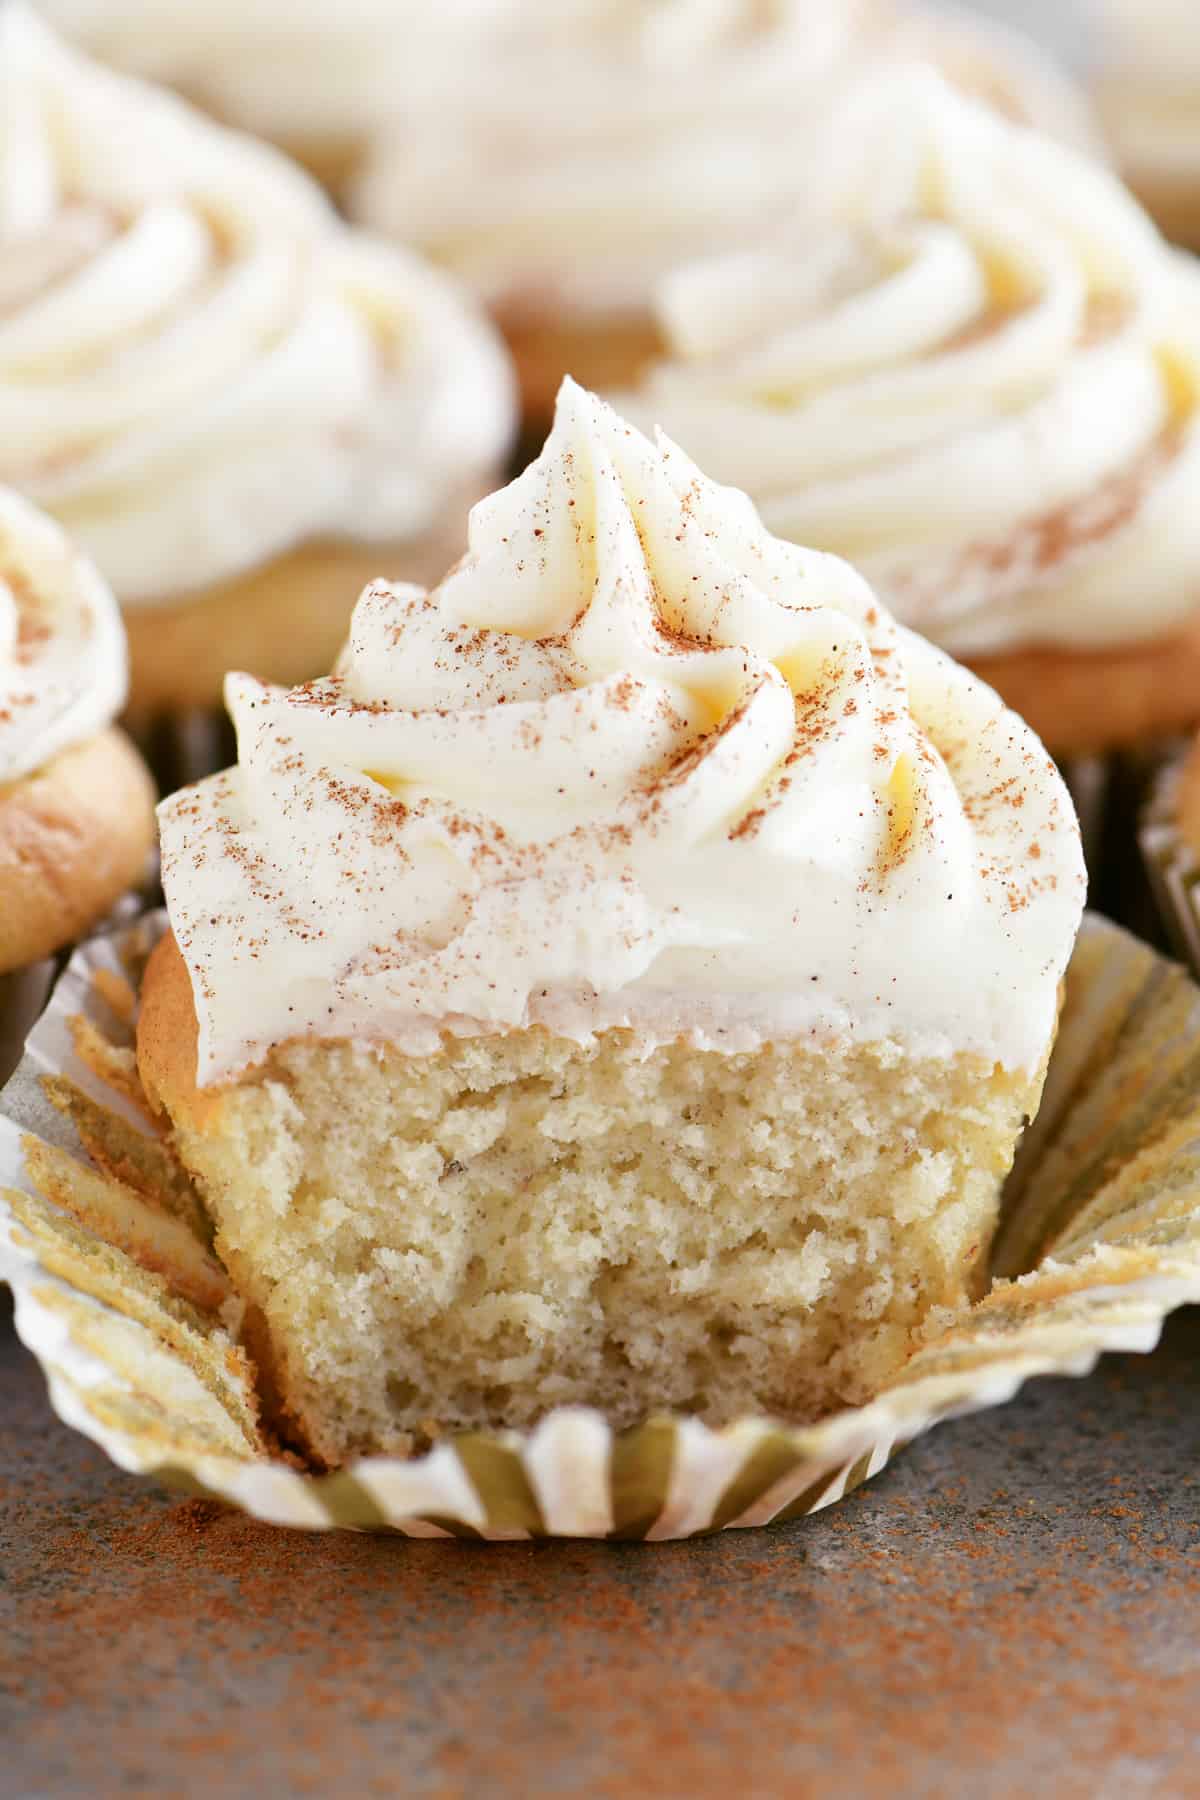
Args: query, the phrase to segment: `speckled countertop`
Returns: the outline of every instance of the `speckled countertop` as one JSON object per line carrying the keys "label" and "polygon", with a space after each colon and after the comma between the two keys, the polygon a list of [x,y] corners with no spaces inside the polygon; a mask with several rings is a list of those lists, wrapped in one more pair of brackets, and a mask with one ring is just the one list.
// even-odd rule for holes
{"label": "speckled countertop", "polygon": [[122,1474],[52,1418],[37,1368],[0,1325],[0,1794],[7,1800],[106,1796],[379,1795],[848,1796],[1037,1796],[1107,1800],[1200,1793],[1200,1311],[1176,1319],[1154,1357],[1111,1358],[1087,1381],[1040,1381],[1008,1408],[941,1428],[843,1505],[792,1526],[671,1546],[487,1546],[278,1532],[196,1503],[177,1503]]}

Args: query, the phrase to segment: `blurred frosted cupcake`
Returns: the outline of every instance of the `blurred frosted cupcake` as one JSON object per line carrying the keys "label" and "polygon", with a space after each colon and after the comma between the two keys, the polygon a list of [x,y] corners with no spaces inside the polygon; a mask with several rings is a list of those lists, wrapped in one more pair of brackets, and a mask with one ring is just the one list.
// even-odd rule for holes
{"label": "blurred frosted cupcake", "polygon": [[138,1033],[139,1070],[212,1208],[218,1254],[248,1306],[247,1333],[291,1432],[321,1462],[404,1448],[423,1430],[529,1425],[556,1404],[591,1403],[621,1427],[667,1409],[722,1423],[756,1410],[807,1420],[878,1391],[937,1313],[977,1291],[1016,1137],[1037,1104],[1084,888],[1078,832],[1066,789],[1034,735],[981,682],[892,621],[849,565],[772,539],[744,497],[713,485],[669,443],[653,444],[568,383],[544,454],[517,482],[473,511],[469,554],[431,594],[374,583],[361,598],[338,674],[290,692],[231,676],[240,764],[163,804],[164,877],[172,927],[148,966]]}
{"label": "blurred frosted cupcake", "polygon": [[410,102],[377,145],[350,202],[357,216],[462,273],[490,302],[516,355],[527,417],[547,421],[564,371],[596,387],[629,381],[659,345],[650,299],[656,278],[685,258],[751,240],[787,207],[812,144],[813,123],[831,95],[872,63],[911,49],[948,57],[964,79],[983,83],[1013,109],[1054,117],[1068,135],[1086,129],[1080,103],[1030,46],[1016,55],[1004,34],[978,33],[961,15],[917,12],[872,0],[816,5],[810,0],[678,0],[652,7],[628,0],[530,0],[504,9],[480,37],[487,53],[464,56],[450,91],[429,87],[422,102]]}
{"label": "blurred frosted cupcake", "polygon": [[350,590],[377,574],[424,580],[461,546],[463,507],[493,482],[513,425],[510,369],[496,334],[444,275],[340,225],[318,187],[271,149],[217,127],[173,97],[95,67],[55,40],[22,4],[0,6],[0,477],[52,513],[106,574],[125,613],[132,660],[131,706],[137,716],[217,703],[225,668],[239,662],[288,682],[327,668],[345,633]]}
{"label": "blurred frosted cupcake", "polygon": [[357,168],[367,139],[403,106],[404,98],[432,82],[444,88],[460,60],[474,49],[476,29],[503,0],[348,0],[334,6],[322,0],[39,0],[39,11],[88,53],[124,72],[174,87],[224,122],[270,140],[335,189]]}
{"label": "blurred frosted cupcake", "polygon": [[1138,744],[1200,721],[1200,279],[1191,263],[1169,250],[1140,207],[1106,170],[957,96],[930,71],[906,70],[880,80],[839,115],[814,166],[814,189],[790,226],[758,250],[690,266],[660,288],[661,321],[672,352],[645,378],[632,411],[690,444],[714,476],[747,489],[772,532],[849,557],[902,620],[972,664],[1060,755]]}
{"label": "blurred frosted cupcake", "polygon": [[1103,138],[1082,86],[1040,46],[1020,31],[986,17],[973,7],[941,4],[936,0],[931,5],[896,6],[887,47],[891,57],[930,61],[956,89],[991,106],[1005,116],[1096,155],[1104,155]]}
{"label": "blurred frosted cupcake", "polygon": [[1108,32],[1104,74],[1098,88],[1098,109],[1124,176],[1171,239],[1200,250],[1200,11],[1193,0],[1100,0]]}
{"label": "blurred frosted cupcake", "polygon": [[0,1081],[10,1072],[45,986],[42,962],[96,925],[124,893],[142,879],[155,834],[152,783],[139,755],[112,723],[124,703],[126,684],[125,644],[117,605],[98,572],[73,551],[59,528],[13,493],[0,487]]}

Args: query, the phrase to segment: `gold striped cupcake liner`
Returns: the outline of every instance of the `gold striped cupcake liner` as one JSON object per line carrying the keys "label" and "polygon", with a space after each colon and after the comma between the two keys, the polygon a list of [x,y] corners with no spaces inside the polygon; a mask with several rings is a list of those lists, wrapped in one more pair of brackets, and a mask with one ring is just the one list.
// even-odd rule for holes
{"label": "gold striped cupcake liner", "polygon": [[1179,832],[1176,820],[1177,791],[1186,755],[1186,750],[1162,771],[1154,785],[1139,827],[1139,843],[1158,905],[1173,947],[1194,975],[1200,976],[1200,859]]}
{"label": "gold striped cupcake liner", "polygon": [[1200,1297],[1200,994],[1180,970],[1109,923],[1088,918],[1068,978],[1063,1017],[1041,1113],[1025,1139],[1009,1186],[991,1290],[974,1307],[942,1318],[897,1378],[869,1404],[803,1428],[755,1416],[716,1430],[693,1418],[661,1417],[617,1434],[597,1412],[576,1408],[553,1412],[533,1431],[450,1436],[410,1459],[371,1458],[320,1476],[273,1450],[261,1426],[254,1368],[240,1337],[241,1306],[213,1252],[204,1209],[143,1105],[131,1043],[141,969],[164,924],[158,915],[84,946],[66,970],[0,1103],[0,1274],[15,1290],[17,1331],[42,1364],[54,1410],[128,1471],[229,1503],[264,1521],[311,1530],[338,1527],[499,1540],[558,1536],[666,1540],[796,1518],[834,1503],[884,1467],[897,1450],[947,1417],[1005,1402],[1033,1375],[1086,1373],[1104,1351],[1149,1351],[1171,1309]]}

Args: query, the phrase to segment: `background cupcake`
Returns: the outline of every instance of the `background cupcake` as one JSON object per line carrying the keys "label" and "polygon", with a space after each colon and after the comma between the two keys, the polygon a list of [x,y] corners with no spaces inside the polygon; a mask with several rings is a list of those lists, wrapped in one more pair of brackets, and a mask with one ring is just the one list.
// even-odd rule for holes
{"label": "background cupcake", "polygon": [[[994,20],[970,5],[946,5],[935,0],[930,5],[896,6],[887,52],[896,59],[915,57],[932,62],[958,90],[984,102],[1013,121],[1027,125],[1100,156],[1105,155],[1102,134],[1083,91],[1054,58],[1020,30]],[[1038,27],[1053,27],[1058,21],[1042,9]]]}
{"label": "background cupcake", "polygon": [[155,835],[151,778],[131,744],[113,725],[126,692],[125,647],[117,604],[96,570],[72,550],[59,528],[14,494],[0,488],[0,1080],[10,1072],[44,984],[37,965],[97,924],[123,893],[142,880]]}
{"label": "background cupcake", "polygon": [[1121,171],[1168,236],[1194,249],[1200,249],[1200,12],[1192,0],[1099,0],[1098,13],[1106,28],[1105,71],[1098,87],[1098,107]]}
{"label": "background cupcake", "polygon": [[375,574],[421,579],[459,548],[466,504],[492,484],[513,424],[510,376],[502,346],[448,278],[339,224],[317,186],[272,150],[213,125],[173,97],[101,70],[56,41],[22,4],[0,8],[0,477],[54,514],[107,575],[127,617],[135,717],[216,704],[225,668],[238,663],[288,682],[327,668],[345,632],[348,596]]}
{"label": "background cupcake", "polygon": [[273,141],[334,189],[357,169],[368,136],[429,80],[445,83],[445,63],[455,66],[471,52],[472,36],[503,0],[350,0],[333,6],[322,0],[144,0],[39,0],[39,11],[88,52],[122,71],[173,86],[223,121]]}
{"label": "background cupcake", "polygon": [[836,119],[817,159],[814,186],[791,226],[762,249],[681,270],[660,288],[661,319],[673,353],[645,378],[634,412],[690,444],[717,477],[747,488],[773,532],[848,556],[902,619],[970,663],[1029,721],[1057,754],[1075,755],[1144,743],[1200,719],[1200,280],[1193,265],[1168,249],[1144,213],[1107,170],[958,96],[928,70],[902,70],[862,91]]}
{"label": "background cupcake", "polygon": [[982,82],[1017,112],[1050,116],[1069,134],[1085,129],[1079,103],[1030,46],[1014,56],[1007,36],[974,29],[964,15],[917,12],[872,0],[815,5],[809,0],[735,0],[716,6],[683,0],[650,8],[630,0],[529,0],[501,9],[476,39],[486,50],[462,56],[447,89],[433,83],[398,111],[394,127],[380,139],[350,199],[356,215],[461,272],[492,305],[517,359],[527,418],[546,423],[564,371],[595,387],[629,380],[658,345],[650,298],[656,278],[683,258],[749,241],[785,209],[812,147],[814,120],[835,90],[875,60],[886,60],[918,42],[924,54],[946,55],[963,79]]}

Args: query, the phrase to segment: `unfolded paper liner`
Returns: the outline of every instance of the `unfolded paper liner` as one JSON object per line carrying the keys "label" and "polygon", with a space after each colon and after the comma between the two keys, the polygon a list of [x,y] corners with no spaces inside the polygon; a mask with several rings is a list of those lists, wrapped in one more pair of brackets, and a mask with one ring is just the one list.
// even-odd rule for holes
{"label": "unfolded paper liner", "polygon": [[529,1432],[451,1436],[411,1459],[368,1458],[334,1474],[314,1475],[271,1446],[260,1424],[254,1369],[238,1337],[240,1307],[214,1255],[203,1207],[143,1107],[131,1045],[140,971],[163,926],[160,914],[85,946],[71,961],[0,1104],[0,1273],[15,1289],[17,1330],[44,1368],[54,1409],[128,1470],[231,1503],[264,1520],[302,1528],[348,1527],[496,1539],[549,1535],[665,1539],[798,1517],[833,1503],[884,1467],[896,1450],[947,1417],[1004,1402],[1035,1374],[1086,1374],[1103,1351],[1152,1349],[1168,1311],[1200,1296],[1200,994],[1180,970],[1102,919],[1087,920],[1068,979],[1063,1018],[1041,1113],[1026,1137],[1009,1185],[991,1292],[959,1316],[945,1315],[894,1382],[870,1404],[801,1429],[754,1417],[717,1431],[694,1419],[657,1418],[619,1435],[589,1409],[558,1410]]}
{"label": "unfolded paper liner", "polygon": [[1138,835],[1142,853],[1169,938],[1180,957],[1200,979],[1200,858],[1178,829],[1177,818],[1177,792],[1187,754],[1186,748],[1162,771],[1154,785],[1140,824]]}

